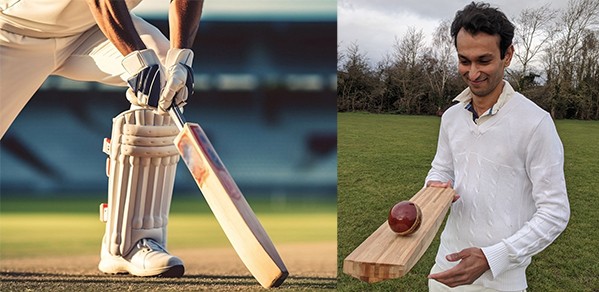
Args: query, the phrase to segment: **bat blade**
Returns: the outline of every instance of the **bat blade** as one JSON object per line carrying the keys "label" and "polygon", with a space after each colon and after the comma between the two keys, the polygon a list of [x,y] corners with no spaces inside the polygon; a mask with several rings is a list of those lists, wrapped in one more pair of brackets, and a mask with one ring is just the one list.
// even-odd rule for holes
{"label": "bat blade", "polygon": [[228,239],[247,268],[262,286],[267,288],[280,286],[289,274],[275,247],[241,192],[220,159],[203,130],[197,123],[185,123],[180,132],[174,141],[183,159],[212,211]]}
{"label": "bat blade", "polygon": [[442,188],[424,187],[409,200],[418,205],[422,212],[422,222],[419,230],[409,236],[400,236],[393,232],[386,221],[353,251],[344,259],[343,272],[368,283],[372,283],[404,276],[418,261],[430,245],[446,215],[455,194],[452,188]]}

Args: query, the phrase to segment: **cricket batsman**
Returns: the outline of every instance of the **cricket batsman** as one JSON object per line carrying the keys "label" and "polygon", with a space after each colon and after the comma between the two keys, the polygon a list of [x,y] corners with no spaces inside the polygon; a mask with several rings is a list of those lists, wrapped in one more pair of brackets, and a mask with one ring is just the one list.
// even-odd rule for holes
{"label": "cricket batsman", "polygon": [[198,28],[203,5],[202,0],[171,0],[169,8],[169,27],[170,41],[155,27],[130,12],[142,0],[0,0],[0,138],[4,135],[19,113],[49,75],[56,75],[79,81],[94,81],[116,86],[128,86],[125,95],[132,107],[114,118],[111,138],[104,141],[104,151],[108,154],[107,171],[109,178],[108,201],[105,214],[106,228],[102,242],[99,269],[107,274],[126,273],[138,276],[181,277],[184,273],[184,264],[179,258],[168,253],[166,249],[166,231],[177,163],[179,155],[172,141],[179,131],[166,112],[172,105],[182,108],[193,88],[193,74],[191,70],[194,53],[190,50]]}

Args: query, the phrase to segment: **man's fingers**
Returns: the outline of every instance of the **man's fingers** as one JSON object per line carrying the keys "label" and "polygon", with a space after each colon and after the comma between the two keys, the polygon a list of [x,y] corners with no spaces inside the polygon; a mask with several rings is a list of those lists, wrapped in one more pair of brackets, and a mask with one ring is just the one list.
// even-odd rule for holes
{"label": "man's fingers", "polygon": [[451,287],[455,287],[462,284],[468,283],[464,281],[464,274],[462,268],[458,266],[457,266],[445,271],[428,275],[428,278],[435,280],[447,286]]}
{"label": "man's fingers", "polygon": [[429,274],[428,277],[430,279],[434,279],[436,280],[443,279],[447,278],[447,276],[452,274],[451,268],[450,270],[445,271],[433,274]]}
{"label": "man's fingers", "polygon": [[[448,188],[452,188],[452,185],[451,181],[444,182],[438,181],[428,181],[426,185],[428,187]],[[452,203],[453,203],[457,201],[460,197],[457,193],[453,198]]]}
{"label": "man's fingers", "polygon": [[463,257],[464,256],[459,253],[451,253],[453,254],[446,255],[446,259],[451,262],[454,262],[462,259]]}
{"label": "man's fingers", "polygon": [[451,183],[449,182],[431,181],[430,180],[427,184],[427,186],[431,187],[435,187],[444,188],[451,187]]}
{"label": "man's fingers", "polygon": [[429,279],[433,279],[446,284],[450,282],[450,280],[455,279],[461,275],[460,271],[462,270],[457,266],[454,267],[445,271],[433,274],[429,274],[428,277]]}
{"label": "man's fingers", "polygon": [[457,253],[447,254],[446,259],[451,262],[460,261],[457,265],[450,269],[439,273],[429,275],[428,278],[433,279],[450,287],[473,283],[478,278],[486,271],[489,269],[486,259],[480,248],[470,247],[472,248],[467,248]]}

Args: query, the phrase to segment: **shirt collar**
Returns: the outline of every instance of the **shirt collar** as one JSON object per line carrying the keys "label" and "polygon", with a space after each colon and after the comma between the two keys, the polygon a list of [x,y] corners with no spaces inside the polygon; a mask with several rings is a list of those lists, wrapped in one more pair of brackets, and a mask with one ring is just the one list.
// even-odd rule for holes
{"label": "shirt collar", "polygon": [[[512,97],[515,92],[510,83],[504,80],[504,86],[502,92],[499,97],[497,101],[490,109],[486,114],[495,115],[507,102]],[[471,103],[472,97],[470,88],[468,87],[452,100],[459,102],[463,104],[464,108],[468,109]]]}

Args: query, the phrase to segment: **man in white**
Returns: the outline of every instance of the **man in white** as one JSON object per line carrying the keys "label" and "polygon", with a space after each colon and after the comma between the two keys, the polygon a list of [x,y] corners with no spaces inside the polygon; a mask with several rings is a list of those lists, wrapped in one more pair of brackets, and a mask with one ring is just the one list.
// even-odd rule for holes
{"label": "man in white", "polygon": [[566,227],[570,212],[563,169],[564,157],[562,144],[550,115],[511,87],[503,78],[505,68],[509,66],[514,50],[512,43],[514,27],[502,12],[486,4],[473,2],[457,13],[451,28],[459,59],[458,71],[469,87],[454,99],[459,102],[444,113],[440,128],[437,151],[426,179],[426,185],[437,187],[454,187],[458,195],[452,206],[441,240],[435,263],[429,276],[429,291],[524,291],[527,287],[525,270],[534,255],[540,252],[553,242]]}
{"label": "man in white", "polygon": [[112,1],[108,0],[0,0],[0,138],[4,135],[21,110],[50,74],[82,81],[94,81],[117,86],[130,86],[125,95],[132,104],[131,109],[114,118],[111,140],[105,140],[104,150],[109,155],[108,164],[109,185],[105,232],[101,250],[100,270],[107,273],[128,273],[139,276],[181,276],[184,272],[183,262],[166,251],[166,229],[178,154],[172,142],[177,130],[166,113],[171,106],[182,107],[193,88],[193,75],[191,71],[193,53],[191,49],[198,28],[203,5],[202,0],[171,0],[169,11],[170,41],[156,28],[130,12],[141,0]]}

